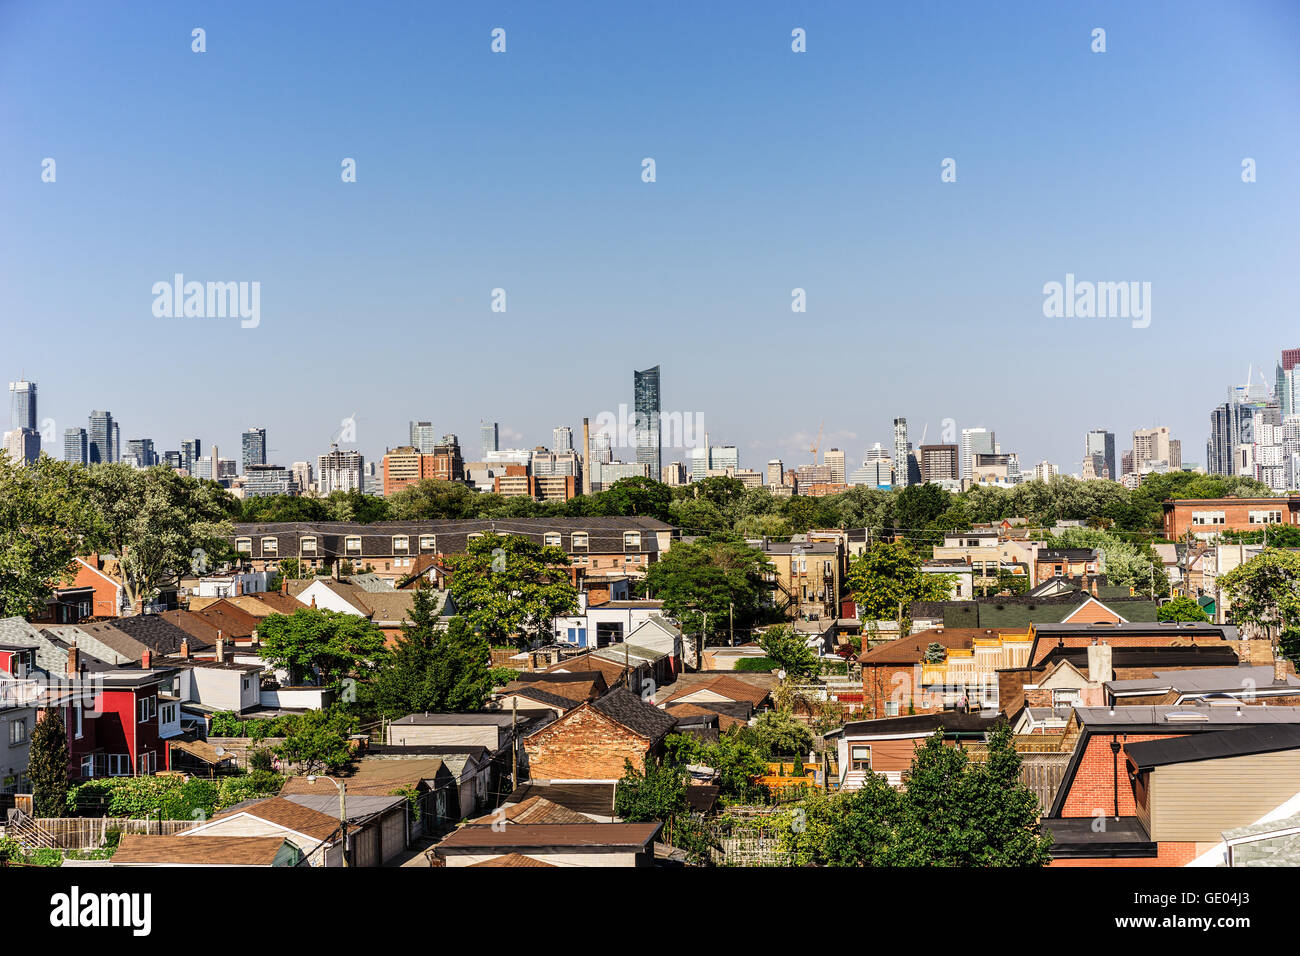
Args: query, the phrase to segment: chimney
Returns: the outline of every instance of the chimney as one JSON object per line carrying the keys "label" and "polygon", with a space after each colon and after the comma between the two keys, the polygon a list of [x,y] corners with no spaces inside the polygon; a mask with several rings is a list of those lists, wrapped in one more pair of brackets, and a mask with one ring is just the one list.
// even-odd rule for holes
{"label": "chimney", "polygon": [[141,658],[141,666],[142,670],[147,670],[151,669],[151,659],[152,657],[150,649],[146,648],[143,652]]}
{"label": "chimney", "polygon": [[591,495],[591,467],[592,469],[589,423],[588,418],[583,417],[583,460],[582,491],[583,495]]}
{"label": "chimney", "polygon": [[1090,644],[1087,650],[1088,670],[1089,683],[1100,684],[1113,679],[1112,662],[1112,648],[1107,642]]}
{"label": "chimney", "polygon": [[313,594],[311,601],[311,606],[314,610],[317,606],[316,597]]}
{"label": "chimney", "polygon": [[190,645],[187,638],[181,640],[179,651],[180,656],[185,659],[190,659]]}
{"label": "chimney", "polygon": [[74,645],[68,649],[66,672],[67,676],[74,677],[79,674],[79,652],[77,647]]}
{"label": "chimney", "polygon": [[1091,592],[1094,597],[1098,597],[1098,585],[1096,577],[1094,576],[1091,582]]}
{"label": "chimney", "polygon": [[218,630],[216,644],[215,659],[217,663],[223,663],[225,659],[225,643],[222,630]]}
{"label": "chimney", "polygon": [[243,587],[242,577],[237,576],[235,583],[235,596],[242,596],[244,592]]}
{"label": "chimney", "polygon": [[1273,660],[1273,677],[1275,683],[1287,683],[1287,661],[1280,653],[1276,653]]}
{"label": "chimney", "polygon": [[288,593],[288,580],[287,576],[283,575],[281,577],[281,586],[280,593],[286,597]]}
{"label": "chimney", "polygon": [[1251,656],[1250,652],[1249,639],[1239,639],[1236,643],[1236,651],[1240,666],[1248,666],[1251,662]]}

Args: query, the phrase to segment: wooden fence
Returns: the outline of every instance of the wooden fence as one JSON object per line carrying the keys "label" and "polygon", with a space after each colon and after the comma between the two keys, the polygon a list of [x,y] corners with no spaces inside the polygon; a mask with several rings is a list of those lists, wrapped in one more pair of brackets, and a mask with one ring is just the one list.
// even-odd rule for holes
{"label": "wooden fence", "polygon": [[[1047,812],[1063,780],[1066,769],[1072,756],[1071,752],[1021,752],[1021,782],[1036,795],[1039,801],[1041,814]],[[968,747],[967,750],[972,762],[981,762],[987,759],[988,750]]]}
{"label": "wooden fence", "polygon": [[87,850],[102,847],[108,832],[116,830],[124,834],[172,835],[186,831],[198,825],[198,820],[169,820],[99,817],[45,818],[31,818],[26,817],[18,826],[12,818],[8,833],[24,845],[51,847],[70,850]]}

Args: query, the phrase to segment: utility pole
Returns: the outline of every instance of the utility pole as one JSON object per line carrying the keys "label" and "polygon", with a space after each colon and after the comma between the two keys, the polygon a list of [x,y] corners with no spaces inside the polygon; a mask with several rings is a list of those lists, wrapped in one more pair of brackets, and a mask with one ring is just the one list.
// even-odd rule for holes
{"label": "utility pole", "polygon": [[518,787],[518,779],[517,775],[518,757],[517,712],[517,702],[518,698],[517,694],[512,697],[512,766],[511,781],[512,791]]}
{"label": "utility pole", "polygon": [[734,637],[734,602],[729,602],[729,646],[733,647],[735,646]]}

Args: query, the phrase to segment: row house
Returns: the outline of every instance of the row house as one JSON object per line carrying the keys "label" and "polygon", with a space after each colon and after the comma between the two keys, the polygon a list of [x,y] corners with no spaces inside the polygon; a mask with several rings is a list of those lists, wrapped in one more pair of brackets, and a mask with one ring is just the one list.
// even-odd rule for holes
{"label": "row house", "polygon": [[1171,499],[1163,502],[1164,537],[1169,540],[1179,540],[1190,533],[1198,539],[1212,538],[1225,531],[1262,531],[1273,525],[1300,525],[1300,495],[1277,497],[1231,497],[1215,499]]}
{"label": "row house", "polygon": [[594,517],[586,518],[455,519],[364,524],[352,522],[290,522],[237,524],[230,541],[244,563],[258,570],[273,570],[285,559],[296,559],[305,570],[334,572],[342,562],[372,569],[377,576],[398,580],[410,576],[421,559],[440,555],[464,553],[470,541],[490,534],[523,536],[543,546],[563,549],[570,559],[574,581],[581,584],[587,576],[610,572],[638,577],[670,547],[676,532],[671,525],[648,517]]}
{"label": "row house", "polygon": [[1038,584],[1058,578],[1081,578],[1098,575],[1105,571],[1104,551],[1093,548],[1039,548],[1034,559],[1034,583]]}
{"label": "row house", "polygon": [[844,544],[839,541],[776,542],[764,539],[760,548],[769,566],[766,576],[774,604],[791,619],[806,621],[835,620],[840,616],[840,601],[847,569]]}

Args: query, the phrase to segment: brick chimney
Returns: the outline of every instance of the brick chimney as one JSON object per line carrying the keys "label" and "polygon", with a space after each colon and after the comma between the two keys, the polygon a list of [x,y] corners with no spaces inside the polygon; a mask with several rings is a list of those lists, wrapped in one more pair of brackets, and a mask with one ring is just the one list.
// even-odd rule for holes
{"label": "brick chimney", "polygon": [[1087,648],[1088,674],[1089,683],[1100,684],[1113,679],[1112,658],[1112,647],[1106,642],[1094,643]]}
{"label": "brick chimney", "polygon": [[223,663],[225,659],[225,643],[222,630],[218,630],[216,643],[215,660],[219,663]]}
{"label": "brick chimney", "polygon": [[282,575],[281,580],[281,584],[280,593],[285,596],[289,595],[288,594],[288,579],[286,575]]}
{"label": "brick chimney", "polygon": [[1239,665],[1244,666],[1251,664],[1251,656],[1249,639],[1239,639],[1236,643],[1236,651],[1239,661]]}
{"label": "brick chimney", "polygon": [[179,651],[180,656],[185,659],[189,659],[191,652],[190,645],[187,638],[181,640]]}
{"label": "brick chimney", "polygon": [[151,661],[152,659],[151,650],[146,648],[143,652],[141,658],[141,667],[143,670],[147,670],[151,669]]}
{"label": "brick chimney", "polygon": [[243,589],[243,583],[241,577],[236,577],[235,586],[235,596],[242,596],[244,592]]}
{"label": "brick chimney", "polygon": [[66,672],[67,676],[76,677],[79,673],[79,652],[77,647],[74,645],[68,649]]}
{"label": "brick chimney", "polygon": [[311,605],[310,605],[313,609],[317,607],[316,597],[313,594],[311,601]]}
{"label": "brick chimney", "polygon": [[1287,660],[1279,653],[1275,653],[1273,661],[1273,675],[1275,683],[1286,683],[1287,679]]}

